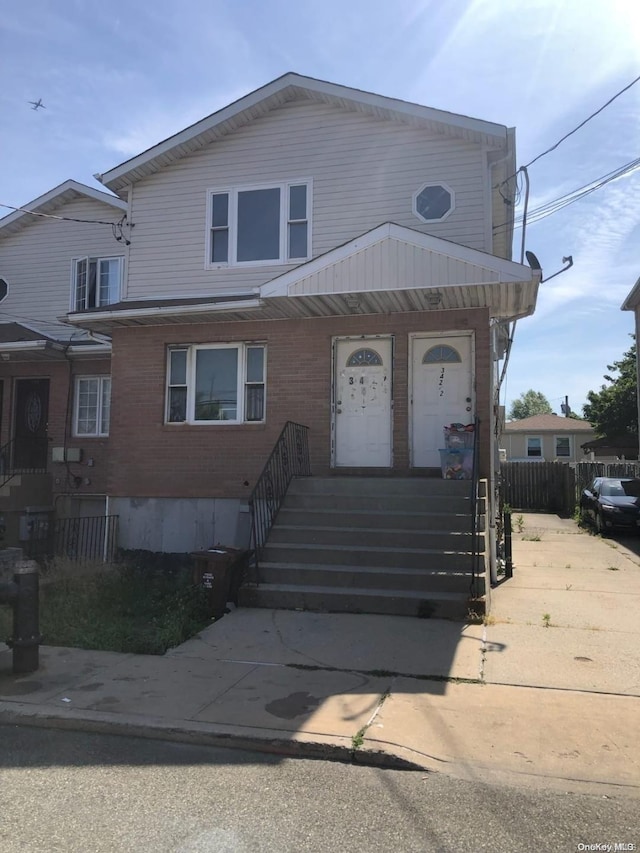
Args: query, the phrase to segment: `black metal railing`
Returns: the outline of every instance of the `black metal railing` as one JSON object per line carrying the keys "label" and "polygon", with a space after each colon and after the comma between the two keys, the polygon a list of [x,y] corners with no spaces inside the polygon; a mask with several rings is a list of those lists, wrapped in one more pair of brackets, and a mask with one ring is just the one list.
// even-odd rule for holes
{"label": "black metal railing", "polygon": [[47,473],[48,438],[19,437],[12,439],[0,448],[0,488],[18,474]]}
{"label": "black metal railing", "polygon": [[259,561],[268,536],[292,479],[296,477],[311,475],[308,441],[308,427],[291,421],[287,421],[258,479],[249,499],[251,515],[251,548],[253,552],[253,561],[254,581],[258,580]]}
{"label": "black metal railing", "polygon": [[478,578],[480,574],[480,557],[481,551],[480,546],[482,513],[480,511],[482,505],[478,495],[479,487],[480,419],[476,418],[474,424],[474,437],[472,463],[471,488],[471,522],[472,556],[470,591],[471,598],[476,598],[478,593]]}
{"label": "black metal railing", "polygon": [[41,518],[34,518],[24,550],[30,558],[63,558],[76,562],[99,561],[109,562],[114,560],[117,546],[118,515],[103,516],[60,518],[53,520],[45,520]]}

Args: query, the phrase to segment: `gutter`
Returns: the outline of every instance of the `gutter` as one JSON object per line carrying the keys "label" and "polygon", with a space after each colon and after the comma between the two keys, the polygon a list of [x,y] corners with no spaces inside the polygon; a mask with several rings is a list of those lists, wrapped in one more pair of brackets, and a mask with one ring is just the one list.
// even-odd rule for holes
{"label": "gutter", "polygon": [[19,353],[31,351],[53,350],[62,352],[66,349],[64,345],[53,341],[37,340],[31,341],[23,341],[9,342],[0,344],[0,353]]}
{"label": "gutter", "polygon": [[86,312],[73,316],[67,315],[63,318],[57,318],[61,321],[75,325],[82,326],[85,322],[106,321],[121,319],[131,319],[161,316],[181,316],[214,312],[233,311],[262,308],[264,304],[262,300],[258,299],[243,302],[199,304],[187,306],[161,306],[114,311]]}

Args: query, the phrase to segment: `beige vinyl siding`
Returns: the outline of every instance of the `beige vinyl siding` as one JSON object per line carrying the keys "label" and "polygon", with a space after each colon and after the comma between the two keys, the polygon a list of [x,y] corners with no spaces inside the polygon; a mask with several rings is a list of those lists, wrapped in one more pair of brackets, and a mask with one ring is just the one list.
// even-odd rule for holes
{"label": "beige vinyl siding", "polygon": [[[220,292],[236,293],[256,287],[296,265],[287,264],[205,270],[207,189],[312,179],[312,253],[314,258],[386,221],[390,221],[480,250],[491,251],[486,244],[486,177],[485,156],[481,146],[450,138],[429,136],[425,131],[396,122],[382,121],[305,100],[287,104],[255,122],[133,186],[131,219],[134,223],[129,268],[127,299],[166,298]],[[444,222],[424,223],[412,213],[412,196],[424,183],[446,182],[455,192],[455,210]]]}
{"label": "beige vinyl siding", "polygon": [[[56,322],[56,318],[69,312],[72,259],[84,256],[113,257],[125,255],[125,247],[114,239],[111,228],[107,225],[62,221],[57,219],[34,217],[33,221],[16,233],[0,238],[0,275],[9,285],[8,297],[0,303],[0,322],[15,322],[35,325],[39,330],[69,337],[78,331],[68,326],[63,326]],[[118,221],[122,216],[121,211],[94,200],[77,199],[66,203],[55,211],[55,215],[79,219]]]}
{"label": "beige vinyl siding", "polygon": [[[527,460],[527,437],[541,437],[542,449],[542,457],[529,457],[534,460],[541,459],[547,461],[557,461],[573,463],[587,459],[580,445],[595,438],[595,432],[584,431],[573,433],[565,431],[549,432],[532,430],[525,433],[503,433],[500,446],[507,451],[507,460],[513,461]],[[570,455],[557,457],[555,451],[556,444],[555,442],[556,437],[570,437]]]}

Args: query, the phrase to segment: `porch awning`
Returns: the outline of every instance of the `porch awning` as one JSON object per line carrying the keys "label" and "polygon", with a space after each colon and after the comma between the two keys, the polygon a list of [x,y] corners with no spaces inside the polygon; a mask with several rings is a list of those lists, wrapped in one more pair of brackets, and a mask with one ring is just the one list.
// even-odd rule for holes
{"label": "porch awning", "polygon": [[541,273],[523,265],[387,222],[349,242],[271,280],[251,292],[232,296],[204,295],[198,298],[123,302],[102,309],[69,314],[65,321],[81,327],[107,333],[115,326],[129,326],[337,316],[437,310],[488,308],[491,317],[502,321],[518,319],[534,313]]}
{"label": "porch awning", "polygon": [[533,313],[541,274],[532,268],[391,223],[387,223],[275,279],[260,288],[260,296],[266,301],[277,304],[286,316],[325,316],[341,314],[488,308],[492,317],[502,320],[513,320]]}

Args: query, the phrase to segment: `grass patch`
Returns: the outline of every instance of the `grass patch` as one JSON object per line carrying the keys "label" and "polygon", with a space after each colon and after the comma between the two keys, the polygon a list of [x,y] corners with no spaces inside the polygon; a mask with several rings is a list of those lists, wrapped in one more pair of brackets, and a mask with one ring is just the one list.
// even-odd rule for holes
{"label": "grass patch", "polygon": [[[210,623],[205,595],[201,589],[192,585],[191,571],[184,566],[170,570],[133,563],[109,566],[101,565],[86,567],[81,572],[76,566],[59,562],[41,571],[40,594],[40,629],[44,643],[49,645],[142,654],[163,654],[167,649],[180,644]],[[4,639],[12,634],[12,610],[4,607],[0,609],[0,637]]]}

